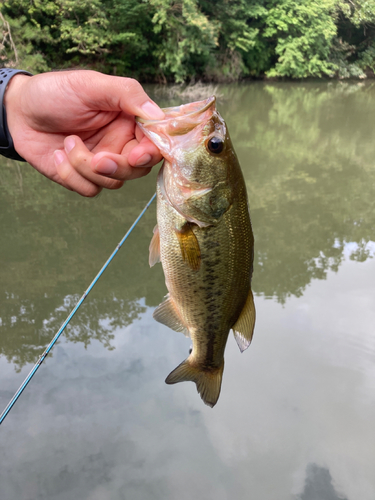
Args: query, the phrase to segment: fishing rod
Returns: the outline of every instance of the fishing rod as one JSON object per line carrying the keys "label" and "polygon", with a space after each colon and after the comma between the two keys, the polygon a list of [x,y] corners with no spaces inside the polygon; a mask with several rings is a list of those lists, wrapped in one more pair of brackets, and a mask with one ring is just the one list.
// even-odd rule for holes
{"label": "fishing rod", "polygon": [[156,197],[156,192],[154,194],[117,246],[111,255],[96,276],[69,315],[43,353],[40,355],[38,360],[17,391],[0,416],[0,426],[34,375],[49,353],[72,318],[85,299],[117,253],[132,231]]}

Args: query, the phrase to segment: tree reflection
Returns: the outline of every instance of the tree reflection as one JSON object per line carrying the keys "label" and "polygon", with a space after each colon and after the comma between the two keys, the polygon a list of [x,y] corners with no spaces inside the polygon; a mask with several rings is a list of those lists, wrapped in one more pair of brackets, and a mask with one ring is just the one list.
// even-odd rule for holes
{"label": "tree reflection", "polygon": [[[256,241],[254,279],[254,292],[284,303],[290,295],[300,296],[312,279],[325,279],[329,270],[337,271],[344,258],[345,247],[352,259],[361,262],[374,255],[374,246],[368,245],[375,233],[375,175],[372,119],[375,111],[375,85],[305,84],[254,84],[223,87],[220,91],[224,96],[219,108],[227,123],[246,178]],[[0,353],[19,367],[35,361],[155,190],[156,169],[148,178],[127,184],[120,192],[105,193],[95,200],[84,199],[53,184],[26,165],[19,166],[4,159],[1,163],[0,195],[0,245],[2,258],[0,292]],[[81,342],[86,346],[95,338],[111,349],[111,339],[116,328],[130,324],[148,307],[160,303],[166,291],[161,266],[148,267],[148,247],[155,221],[155,206],[143,219],[73,319],[65,334],[69,341]]]}
{"label": "tree reflection", "polygon": [[[2,167],[0,210],[0,246],[2,254],[0,293],[0,353],[20,368],[26,363],[35,361],[61,325],[131,224],[150,198],[155,187],[155,177],[138,183],[131,183],[118,193],[107,193],[94,200],[83,199],[53,184],[26,165],[22,167],[22,190],[19,175],[13,163],[4,161]],[[162,271],[158,266],[150,270],[147,255],[149,242],[155,222],[155,205],[144,217],[72,320],[64,334],[71,342],[82,342],[86,347],[94,338],[110,348],[114,329],[131,324],[147,308],[139,302],[145,297],[145,305],[155,306],[161,301],[165,293]]]}
{"label": "tree reflection", "polygon": [[344,497],[337,493],[333,484],[331,475],[328,469],[324,467],[321,467],[311,462],[306,469],[306,477],[304,490],[302,494],[298,496],[296,500],[316,500],[320,499],[329,500],[347,500],[347,497]]}
{"label": "tree reflection", "polygon": [[350,259],[362,261],[374,254],[367,244],[375,235],[375,153],[372,117],[375,110],[375,89],[374,85],[310,83],[306,84],[271,84],[259,86],[238,86],[239,96],[232,96],[233,88],[227,91],[228,98],[222,107],[228,123],[247,182],[256,242],[256,256],[254,274],[254,292],[285,302],[289,295],[300,296],[312,279],[324,279],[329,270],[337,271],[344,257],[343,252],[348,242],[356,242],[358,246],[350,255]]}

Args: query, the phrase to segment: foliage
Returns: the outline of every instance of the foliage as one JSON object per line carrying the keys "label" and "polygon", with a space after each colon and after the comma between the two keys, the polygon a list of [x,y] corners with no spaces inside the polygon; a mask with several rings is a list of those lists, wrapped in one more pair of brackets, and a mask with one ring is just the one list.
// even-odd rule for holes
{"label": "foliage", "polygon": [[0,23],[3,27],[3,40],[0,44],[0,57],[3,65],[19,65],[32,71],[81,66],[94,68],[108,73],[133,76],[145,81],[176,82],[193,81],[197,79],[221,81],[237,80],[243,77],[294,78],[298,79],[312,77],[364,78],[375,70],[375,0],[216,0],[120,0],[6,0],[2,3]]}
{"label": "foliage", "polygon": [[19,0],[10,2],[5,2],[4,6],[13,32],[16,44],[25,54],[25,61],[21,60],[23,64],[23,68],[35,71],[40,71],[65,65],[67,60],[75,60],[69,55],[77,53],[85,56],[88,61],[91,55],[104,53],[109,42],[108,23],[100,0],[59,0],[55,1],[45,0]]}
{"label": "foliage", "polygon": [[332,75],[335,69],[334,65],[329,61],[329,57],[332,41],[336,34],[336,27],[331,14],[335,3],[331,0],[316,0],[312,2],[308,0],[285,0],[279,1],[275,0],[269,3],[273,6],[268,11],[264,36],[275,41],[275,52],[278,57],[276,65],[268,71],[268,76],[283,76],[297,78],[304,78],[309,76]]}
{"label": "foliage", "polygon": [[[262,64],[263,60],[262,53],[263,49],[267,54],[267,49],[262,44],[259,34],[261,26],[260,19],[266,14],[266,10],[261,1],[253,2],[246,0],[219,0],[215,2],[201,1],[202,10],[211,18],[215,18],[219,25],[217,46],[209,62],[206,73],[213,80],[233,80],[248,74],[259,74],[264,68]],[[255,59],[250,57],[256,53]]]}
{"label": "foliage", "polygon": [[210,22],[206,16],[200,11],[197,0],[181,0],[181,2],[175,2],[168,0],[150,0],[150,4],[156,9],[152,21],[154,25],[154,32],[160,35],[160,41],[154,53],[159,62],[161,73],[167,72],[172,73],[177,83],[184,81],[194,69],[190,67],[194,60],[198,60],[198,64],[209,56],[211,49],[217,45],[217,35],[218,25],[216,21]]}
{"label": "foliage", "polygon": [[107,13],[107,17],[110,21],[109,29],[111,42],[108,47],[108,51],[102,61],[102,70],[105,72],[122,75],[130,74],[135,77],[140,78],[144,81],[155,79],[158,72],[152,53],[155,49],[156,43],[153,27],[152,18],[154,13],[154,9],[150,7],[149,2],[137,0],[112,0],[105,3]]}

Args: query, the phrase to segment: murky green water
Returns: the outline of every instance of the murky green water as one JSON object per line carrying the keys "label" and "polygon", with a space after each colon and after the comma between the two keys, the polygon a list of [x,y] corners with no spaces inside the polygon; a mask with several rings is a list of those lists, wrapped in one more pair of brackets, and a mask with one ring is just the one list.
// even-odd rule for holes
{"label": "murky green water", "polygon": [[[148,246],[155,223],[155,206],[149,210],[72,321],[64,337],[44,363],[0,429],[0,499],[5,500],[93,500],[196,499],[335,500],[373,500],[375,496],[375,258],[375,84],[260,84],[220,87],[219,108],[228,125],[247,180],[256,245],[253,287],[256,295],[257,321],[253,345],[241,356],[233,338],[229,338],[221,397],[214,410],[204,406],[192,382],[168,387],[163,379],[186,357],[191,341],[152,320],[152,311],[166,293],[161,267],[148,268]],[[147,178],[127,184],[120,192],[104,193],[97,199],[84,199],[48,181],[27,165],[18,165],[2,159],[0,163],[0,407],[1,412],[64,319],[154,191],[157,169]],[[162,105],[173,105],[181,100],[158,97]]]}

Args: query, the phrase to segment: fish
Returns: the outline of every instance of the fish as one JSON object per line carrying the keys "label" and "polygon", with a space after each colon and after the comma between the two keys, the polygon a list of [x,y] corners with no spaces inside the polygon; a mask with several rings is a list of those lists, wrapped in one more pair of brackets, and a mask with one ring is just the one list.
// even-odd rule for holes
{"label": "fish", "polygon": [[216,108],[216,97],[212,96],[204,100],[162,109],[166,117],[161,120],[147,120],[137,117],[137,124],[148,138],[159,148],[164,160],[157,178],[157,223],[150,245],[149,262],[151,267],[158,262],[162,263],[168,295],[152,314],[155,320],[191,338],[192,346],[188,357],[167,376],[166,384],[174,384],[185,381],[195,382],[197,390],[205,404],[212,407],[217,403],[220,394],[224,367],[224,353],[229,333],[232,329],[241,352],[248,348],[252,340],[256,316],[251,284],[253,270],[254,242],[245,181],[225,123]]}

